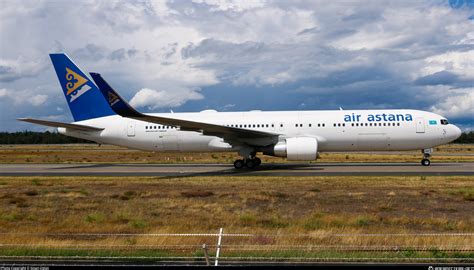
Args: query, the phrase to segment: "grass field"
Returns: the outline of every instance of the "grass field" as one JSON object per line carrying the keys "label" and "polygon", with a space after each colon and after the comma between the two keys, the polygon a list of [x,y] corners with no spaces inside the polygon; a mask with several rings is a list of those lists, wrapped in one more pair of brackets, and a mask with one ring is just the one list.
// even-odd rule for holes
{"label": "grass field", "polygon": [[[132,150],[115,146],[105,145],[100,146],[93,144],[80,144],[76,145],[0,145],[0,163],[225,163],[230,164],[239,157],[234,153],[158,153]],[[409,151],[405,152],[400,152],[370,153],[366,152],[354,153],[321,153],[317,162],[419,162],[422,156],[419,151]],[[440,146],[436,148],[432,158],[432,162],[474,162],[474,145],[451,145]],[[285,159],[260,155],[264,163],[278,163],[285,162]]]}
{"label": "grass field", "polygon": [[[223,227],[226,233],[253,233],[254,237],[226,237],[224,241],[223,256],[307,258],[358,258],[377,257],[406,259],[426,257],[443,258],[474,258],[473,236],[395,235],[367,236],[362,233],[391,234],[429,232],[474,232],[474,178],[460,176],[438,177],[217,177],[0,177],[0,225],[1,241],[0,256],[24,255],[71,256],[121,256],[140,257],[187,256],[202,257],[201,244],[215,245],[217,238],[205,236],[188,237],[132,235],[77,236],[82,233],[128,233],[132,234],[165,233],[216,233],[218,228]],[[174,245],[190,245],[182,249],[165,248]]]}

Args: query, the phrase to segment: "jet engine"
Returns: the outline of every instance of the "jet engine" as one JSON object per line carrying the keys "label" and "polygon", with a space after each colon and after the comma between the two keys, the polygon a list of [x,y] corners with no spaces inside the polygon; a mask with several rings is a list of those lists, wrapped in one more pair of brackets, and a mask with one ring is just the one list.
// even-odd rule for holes
{"label": "jet engine", "polygon": [[317,157],[318,143],[316,139],[311,137],[294,137],[292,138],[288,138],[283,141],[276,144],[263,151],[264,154],[273,156],[284,157],[291,161],[305,161],[316,160]]}

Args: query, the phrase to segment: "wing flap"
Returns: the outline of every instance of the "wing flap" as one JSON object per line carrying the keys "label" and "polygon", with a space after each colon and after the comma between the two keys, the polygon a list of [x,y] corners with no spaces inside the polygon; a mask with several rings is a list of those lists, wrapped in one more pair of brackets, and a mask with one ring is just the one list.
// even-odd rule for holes
{"label": "wing flap", "polygon": [[79,130],[84,131],[100,131],[104,129],[85,125],[76,124],[60,122],[43,120],[38,119],[26,118],[20,118],[16,120],[37,124],[52,127],[60,127]]}

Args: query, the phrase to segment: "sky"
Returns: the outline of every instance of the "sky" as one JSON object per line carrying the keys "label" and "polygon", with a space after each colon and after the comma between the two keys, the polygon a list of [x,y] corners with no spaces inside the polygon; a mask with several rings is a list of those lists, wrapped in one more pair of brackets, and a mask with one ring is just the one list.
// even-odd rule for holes
{"label": "sky", "polygon": [[17,121],[16,118],[26,117],[63,121],[73,120],[48,55],[55,52],[66,52],[85,72],[99,72],[121,95],[141,112],[189,112],[213,109],[220,111],[274,110],[367,109],[415,109],[431,111],[442,115],[464,130],[474,130],[474,0],[328,1],[213,0],[173,1],[122,1],[102,0],[54,1],[0,0],[0,131],[46,130],[42,127]]}

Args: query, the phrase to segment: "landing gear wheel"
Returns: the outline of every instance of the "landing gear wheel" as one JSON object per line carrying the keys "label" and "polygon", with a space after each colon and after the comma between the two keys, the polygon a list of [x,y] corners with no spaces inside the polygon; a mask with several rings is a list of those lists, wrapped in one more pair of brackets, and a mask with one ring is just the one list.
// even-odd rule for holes
{"label": "landing gear wheel", "polygon": [[244,161],[239,159],[240,160],[235,160],[234,165],[235,168],[237,169],[241,169],[243,168],[245,164],[244,165]]}
{"label": "landing gear wheel", "polygon": [[261,159],[257,157],[255,157],[254,160],[256,164],[256,166],[259,166],[261,163]]}
{"label": "landing gear wheel", "polygon": [[425,158],[426,159],[422,159],[421,164],[424,166],[429,166],[430,164],[430,160]]}
{"label": "landing gear wheel", "polygon": [[256,161],[254,160],[256,159],[247,159],[245,162],[245,166],[250,169],[252,169],[256,167],[257,165]]}

